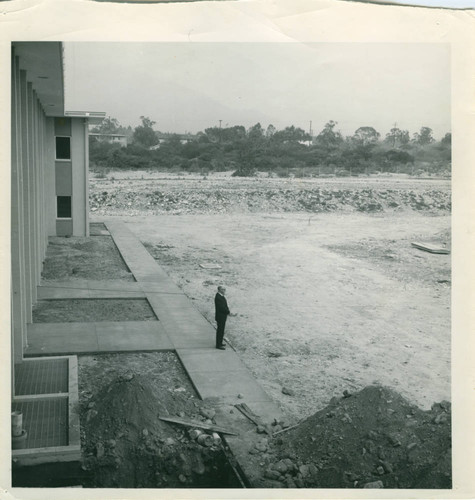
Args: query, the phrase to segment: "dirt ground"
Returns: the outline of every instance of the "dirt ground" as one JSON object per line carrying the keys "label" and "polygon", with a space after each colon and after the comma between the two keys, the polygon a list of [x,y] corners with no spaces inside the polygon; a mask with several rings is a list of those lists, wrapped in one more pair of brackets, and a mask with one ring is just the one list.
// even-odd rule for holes
{"label": "dirt ground", "polygon": [[46,258],[43,265],[42,279],[46,281],[54,281],[82,279],[135,281],[117,249],[111,237],[99,233],[102,224],[91,224],[91,237],[73,237],[69,238],[59,237],[49,237]]}
{"label": "dirt ground", "polygon": [[148,303],[145,299],[63,299],[59,300],[43,300],[38,302],[33,309],[33,323],[93,322],[104,321],[156,321],[157,319]]}
{"label": "dirt ground", "polygon": [[[392,388],[423,409],[429,409],[435,401],[450,400],[450,255],[434,255],[411,247],[411,241],[432,241],[448,245],[450,241],[450,219],[449,215],[427,216],[412,212],[401,214],[371,215],[367,214],[267,214],[154,216],[121,218],[148,247],[157,260],[192,300],[207,319],[213,320],[213,298],[217,284],[224,283],[228,289],[228,301],[238,316],[227,321],[227,337],[264,388],[282,407],[286,414],[296,420],[324,407],[333,396],[342,394],[343,390],[355,391],[372,384],[381,384]],[[207,270],[200,267],[199,263],[219,263],[221,270]],[[290,388],[295,395],[289,396],[282,393],[282,386]]]}

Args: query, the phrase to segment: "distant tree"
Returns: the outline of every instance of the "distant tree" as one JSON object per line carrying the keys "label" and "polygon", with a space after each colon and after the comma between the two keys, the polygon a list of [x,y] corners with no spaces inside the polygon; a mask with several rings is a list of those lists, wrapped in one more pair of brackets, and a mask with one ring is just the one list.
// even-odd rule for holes
{"label": "distant tree", "polygon": [[430,144],[435,141],[432,135],[432,129],[428,127],[421,127],[420,131],[419,132],[414,134],[413,141],[418,144],[422,146],[424,146]]}
{"label": "distant tree", "polygon": [[134,130],[133,137],[133,142],[134,142],[144,147],[148,148],[158,143],[158,138],[153,128],[156,122],[147,117],[141,116],[142,125],[137,126]]}
{"label": "distant tree", "polygon": [[354,134],[352,138],[355,143],[365,146],[375,144],[379,141],[380,135],[373,127],[365,126],[357,129]]}
{"label": "distant tree", "polygon": [[385,142],[390,144],[393,148],[406,145],[410,142],[409,131],[400,129],[394,126],[387,135],[386,133]]}
{"label": "distant tree", "polygon": [[442,137],[441,144],[446,147],[450,147],[451,145],[452,134],[449,131],[448,134],[447,132],[443,138]]}
{"label": "distant tree", "polygon": [[256,123],[255,125],[249,128],[248,133],[248,138],[252,141],[258,141],[264,138],[264,130],[260,123]]}
{"label": "distant tree", "polygon": [[266,132],[265,134],[268,139],[272,138],[272,137],[276,132],[276,128],[271,124],[269,124],[266,130]]}
{"label": "distant tree", "polygon": [[117,134],[122,127],[120,125],[117,119],[109,117],[105,117],[100,124],[91,129],[91,133],[110,134]]}
{"label": "distant tree", "polygon": [[293,143],[304,141],[308,141],[311,139],[310,135],[300,128],[296,127],[292,125],[293,126],[286,127],[284,130],[276,132],[273,136],[273,140],[283,142],[295,142]]}
{"label": "distant tree", "polygon": [[316,138],[316,144],[326,149],[330,149],[334,148],[342,143],[344,139],[339,131],[334,130],[338,122],[331,120],[326,123],[323,129]]}

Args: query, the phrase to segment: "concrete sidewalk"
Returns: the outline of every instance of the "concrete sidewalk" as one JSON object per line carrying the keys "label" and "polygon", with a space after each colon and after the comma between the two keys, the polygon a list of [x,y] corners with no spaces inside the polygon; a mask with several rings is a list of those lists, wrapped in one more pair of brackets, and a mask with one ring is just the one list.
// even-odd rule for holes
{"label": "concrete sidewalk", "polygon": [[[214,398],[221,403],[233,404],[238,402],[255,403],[266,403],[273,406],[272,401],[242,362],[237,354],[230,347],[225,351],[215,349],[215,329],[199,312],[192,303],[173,282],[124,223],[113,221],[105,224],[124,260],[139,284],[144,281],[151,283],[160,283],[161,292],[146,292],[148,301],[177,353],[177,354],[201,399]],[[179,294],[169,294],[173,290],[178,290]],[[278,409],[274,408],[274,414],[278,414]]]}

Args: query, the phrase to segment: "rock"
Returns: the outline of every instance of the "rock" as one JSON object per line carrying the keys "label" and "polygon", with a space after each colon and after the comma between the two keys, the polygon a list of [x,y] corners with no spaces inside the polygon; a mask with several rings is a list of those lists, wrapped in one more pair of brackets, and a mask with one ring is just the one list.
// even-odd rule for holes
{"label": "rock", "polygon": [[309,474],[309,469],[308,465],[304,464],[299,467],[299,471],[304,478],[308,476]]}
{"label": "rock", "polygon": [[280,474],[284,474],[287,473],[288,469],[288,468],[284,461],[282,460],[278,461],[280,462],[275,463],[272,465],[272,469],[277,470]]}
{"label": "rock", "polygon": [[295,463],[289,458],[287,458],[283,459],[283,461],[287,466],[289,472],[294,472],[298,470],[298,469]]}
{"label": "rock", "polygon": [[345,472],[345,477],[346,475],[347,480],[353,483],[359,479],[359,476],[355,474],[352,472]]}
{"label": "rock", "polygon": [[237,395],[238,399],[243,399],[244,396],[240,393]]}
{"label": "rock", "polygon": [[175,439],[170,437],[168,437],[167,439],[166,437],[165,443],[166,445],[171,446],[175,445],[176,443]]}
{"label": "rock", "polygon": [[378,466],[376,469],[376,470],[379,475],[383,475],[385,472],[385,470],[383,466]]}
{"label": "rock", "polygon": [[266,442],[261,441],[257,443],[256,442],[255,449],[261,452],[263,452],[267,451],[268,446]]}
{"label": "rock", "polygon": [[346,398],[351,397],[351,393],[347,390],[344,390],[343,393],[343,397]]}
{"label": "rock", "polygon": [[91,409],[87,412],[86,417],[86,422],[88,422],[98,414],[97,410]]}
{"label": "rock", "polygon": [[104,449],[104,445],[100,442],[96,444],[96,457],[99,459],[103,457],[104,455],[105,450]]}
{"label": "rock", "polygon": [[309,476],[313,477],[314,476],[318,474],[318,470],[316,466],[314,464],[310,463],[309,465],[308,463],[308,472]]}
{"label": "rock", "polygon": [[294,481],[291,477],[287,478],[286,477],[285,483],[288,489],[289,488],[296,488],[296,485]]}
{"label": "rock", "polygon": [[279,479],[281,476],[278,471],[269,468],[265,471],[264,476],[269,479],[275,480],[279,480]]}
{"label": "rock", "polygon": [[449,418],[447,414],[445,413],[439,413],[433,420],[434,423],[437,424],[442,424],[448,421]]}
{"label": "rock", "polygon": [[146,437],[150,434],[149,433],[147,429],[143,429],[142,433],[144,437]]}
{"label": "rock", "polygon": [[203,432],[199,429],[192,429],[189,431],[189,435],[190,439],[194,440],[198,438],[202,433]]}
{"label": "rock", "polygon": [[202,458],[200,454],[195,454],[192,458],[192,466],[191,471],[199,475],[203,475],[205,473],[206,469]]}
{"label": "rock", "polygon": [[266,428],[262,425],[258,425],[256,429],[256,432],[260,434],[262,434],[266,433]]}
{"label": "rock", "polygon": [[294,480],[296,488],[304,488],[305,486],[304,481],[300,478],[295,478]]}
{"label": "rock", "polygon": [[391,473],[393,472],[393,468],[391,464],[386,461],[384,461],[383,460],[382,465],[387,473]]}
{"label": "rock", "polygon": [[286,395],[293,396],[295,395],[295,392],[291,389],[285,386],[283,387],[281,392]]}
{"label": "rock", "polygon": [[181,483],[185,483],[187,481],[185,476],[182,474],[180,474],[178,478]]}
{"label": "rock", "polygon": [[364,488],[384,488],[384,485],[382,481],[375,481],[373,482],[365,483]]}
{"label": "rock", "polygon": [[178,413],[178,415],[180,418],[184,418],[186,416],[185,412],[181,411]]}
{"label": "rock", "polygon": [[116,441],[114,439],[110,439],[108,442],[109,446],[112,448],[114,448],[116,445]]}
{"label": "rock", "polygon": [[216,412],[214,409],[202,407],[199,411],[201,415],[207,418],[208,419],[212,419],[215,417],[216,413]]}
{"label": "rock", "polygon": [[410,451],[416,447],[417,447],[417,443],[413,442],[408,445],[407,446],[407,450]]}

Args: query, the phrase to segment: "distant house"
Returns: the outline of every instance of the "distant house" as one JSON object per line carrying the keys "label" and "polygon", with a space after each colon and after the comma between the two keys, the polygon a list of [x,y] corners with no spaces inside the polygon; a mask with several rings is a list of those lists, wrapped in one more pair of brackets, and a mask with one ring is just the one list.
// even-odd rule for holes
{"label": "distant house", "polygon": [[111,144],[120,144],[121,147],[127,147],[127,136],[122,134],[115,134],[93,133],[89,133],[89,137],[95,138],[99,142],[105,142]]}
{"label": "distant house", "polygon": [[162,144],[175,137],[178,137],[181,144],[186,144],[195,141],[197,137],[196,135],[188,134],[161,133],[157,133],[158,143],[148,149],[155,150],[159,149]]}

